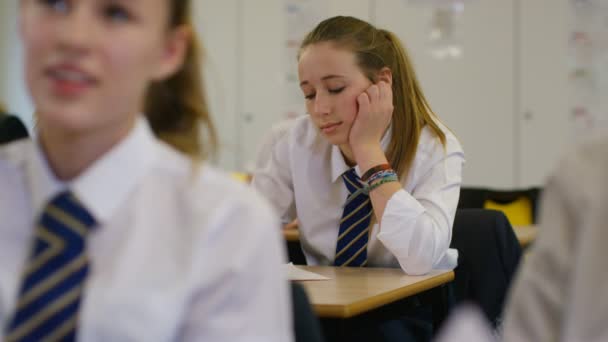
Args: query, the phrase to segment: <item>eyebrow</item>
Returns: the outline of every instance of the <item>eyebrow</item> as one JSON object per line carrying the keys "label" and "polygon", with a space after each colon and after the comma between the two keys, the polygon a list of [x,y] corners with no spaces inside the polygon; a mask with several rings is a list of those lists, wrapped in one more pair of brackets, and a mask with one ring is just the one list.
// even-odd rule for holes
{"label": "eyebrow", "polygon": [[[337,78],[344,78],[344,76],[338,75],[328,75],[323,77],[320,79],[323,81],[330,79]],[[309,82],[305,80],[300,83],[300,87],[301,86],[308,84]]]}

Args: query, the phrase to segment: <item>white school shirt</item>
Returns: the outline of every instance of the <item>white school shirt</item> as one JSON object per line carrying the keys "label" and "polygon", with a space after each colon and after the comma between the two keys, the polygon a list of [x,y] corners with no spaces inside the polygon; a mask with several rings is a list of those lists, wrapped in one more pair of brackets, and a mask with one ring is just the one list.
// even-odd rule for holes
{"label": "white school shirt", "polygon": [[37,143],[25,140],[0,148],[0,325],[6,326],[15,309],[22,274],[33,239],[35,220],[49,200],[68,187],[96,219],[98,225],[87,239],[87,250],[91,267],[80,308],[76,339],[83,341],[292,341],[291,314],[288,284],[280,268],[284,260],[283,242],[278,231],[279,224],[266,202],[245,186],[204,164],[195,169],[190,159],[177,152],[154,137],[145,119],[141,118],[128,136],[68,185],[55,180]]}
{"label": "white school shirt", "polygon": [[[415,158],[407,178],[402,181],[403,189],[395,193],[387,203],[381,222],[382,226],[374,224],[368,244],[368,266],[385,267],[401,267],[407,274],[424,274],[434,268],[451,269],[457,265],[457,250],[449,249],[453,223],[459,197],[464,154],[458,141],[450,131],[441,126],[447,141],[445,148],[426,126],[422,130]],[[337,237],[344,204],[348,194],[341,175],[349,169],[338,147],[330,144],[318,131],[307,115],[286,123],[282,123],[274,129],[261,147],[252,185],[269,199],[285,223],[298,217],[302,249],[309,265],[332,265],[335,258]],[[390,140],[390,131],[382,138],[381,145],[385,150]],[[356,166],[357,175],[362,176],[361,170]]]}

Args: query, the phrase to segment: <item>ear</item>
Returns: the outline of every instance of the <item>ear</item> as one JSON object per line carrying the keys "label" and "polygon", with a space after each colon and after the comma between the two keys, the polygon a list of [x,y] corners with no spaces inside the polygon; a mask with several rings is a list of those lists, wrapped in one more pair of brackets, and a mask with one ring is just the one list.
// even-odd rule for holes
{"label": "ear", "polygon": [[161,53],[159,66],[154,78],[157,81],[168,78],[174,74],[183,66],[190,44],[192,36],[192,32],[189,26],[183,25],[174,29],[164,38],[163,47]]}
{"label": "ear", "polygon": [[382,81],[387,83],[392,86],[392,73],[391,69],[387,67],[384,67],[377,73],[376,78],[376,83]]}

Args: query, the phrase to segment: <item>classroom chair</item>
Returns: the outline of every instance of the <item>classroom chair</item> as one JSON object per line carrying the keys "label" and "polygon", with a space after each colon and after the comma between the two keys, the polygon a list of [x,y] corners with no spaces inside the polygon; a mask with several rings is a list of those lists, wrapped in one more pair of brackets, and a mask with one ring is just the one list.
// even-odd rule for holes
{"label": "classroom chair", "polygon": [[537,220],[538,206],[538,201],[541,193],[541,189],[537,187],[517,190],[496,190],[487,188],[469,187],[462,187],[460,193],[460,199],[458,205],[458,209],[477,208],[492,209],[502,211],[507,216],[512,226],[522,226],[535,224]]}
{"label": "classroom chair", "polygon": [[509,221],[503,212],[495,210],[479,209],[457,209],[453,229],[451,247],[457,249],[459,254],[458,265],[455,271],[455,279],[453,285],[455,305],[464,302],[472,302],[480,307],[489,321],[495,326],[499,323],[507,293],[521,257],[521,247]]}
{"label": "classroom chair", "polygon": [[27,130],[21,121],[15,116],[0,113],[0,144],[5,144],[17,140],[28,137],[28,133]]}

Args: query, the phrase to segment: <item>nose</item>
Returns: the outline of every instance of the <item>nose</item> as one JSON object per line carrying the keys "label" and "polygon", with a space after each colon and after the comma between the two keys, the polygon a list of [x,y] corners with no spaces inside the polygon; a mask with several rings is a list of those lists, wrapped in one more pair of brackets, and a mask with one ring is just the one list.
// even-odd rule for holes
{"label": "nose", "polygon": [[329,99],[327,95],[317,93],[315,97],[314,104],[314,114],[319,115],[326,115],[330,113],[330,103]]}
{"label": "nose", "polygon": [[79,6],[73,5],[71,9],[65,12],[57,28],[57,43],[63,50],[75,53],[81,53],[86,51],[94,41],[94,22],[95,18],[89,12],[85,6]]}

